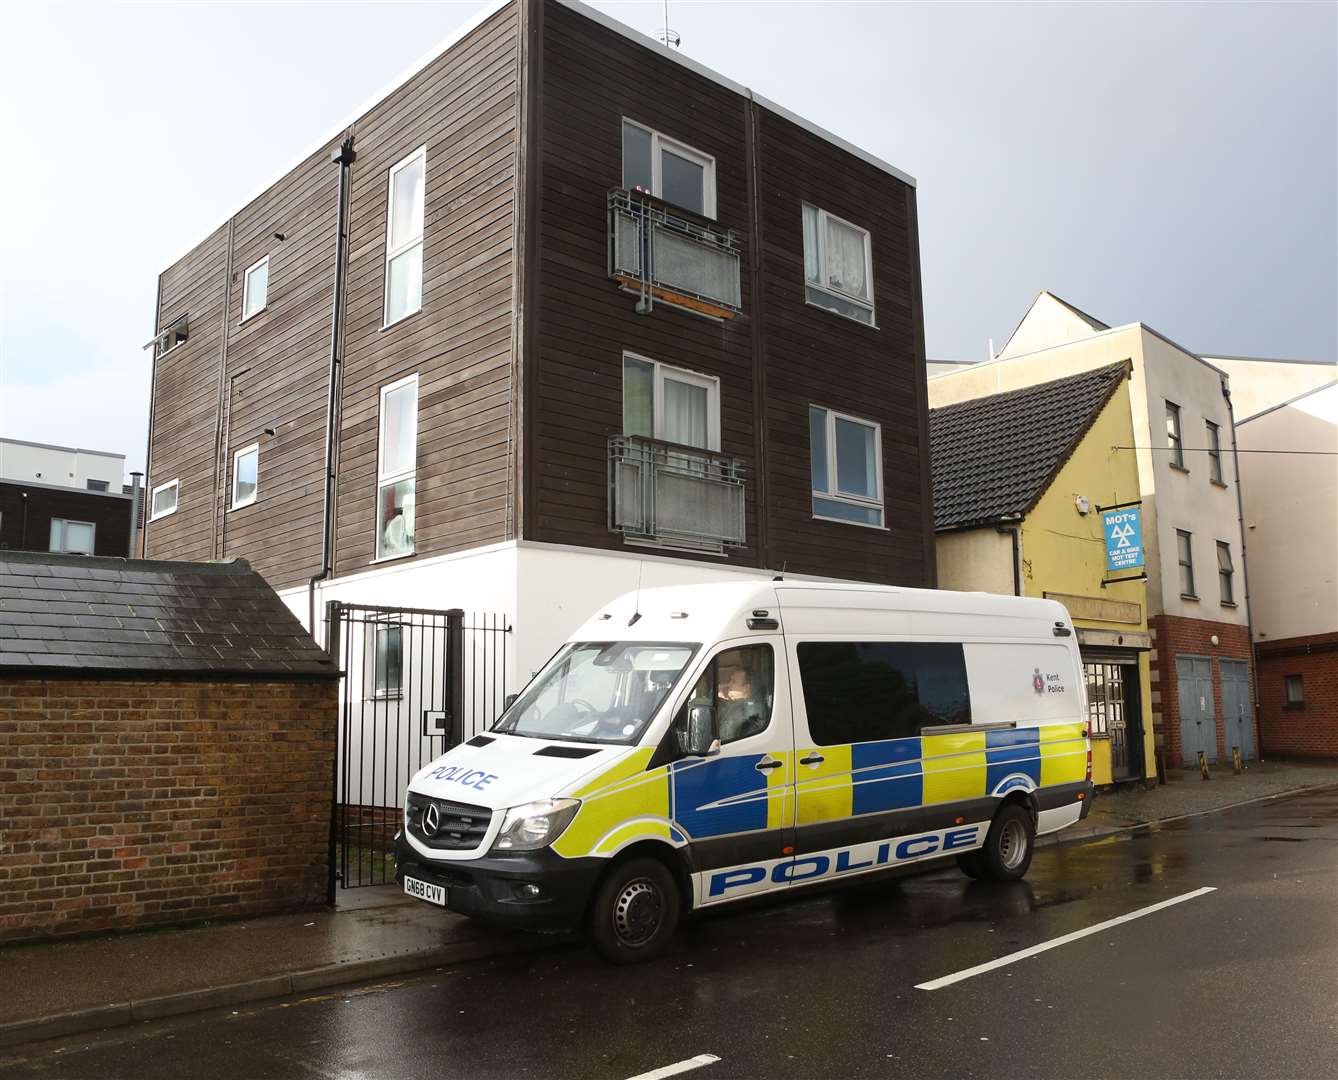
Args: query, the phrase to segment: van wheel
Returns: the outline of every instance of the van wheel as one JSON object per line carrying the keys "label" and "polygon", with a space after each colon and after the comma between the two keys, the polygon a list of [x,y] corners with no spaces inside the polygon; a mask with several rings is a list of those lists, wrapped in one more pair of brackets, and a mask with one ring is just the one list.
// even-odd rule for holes
{"label": "van wheel", "polygon": [[983,847],[976,853],[983,877],[997,881],[1009,881],[1022,878],[1029,867],[1034,851],[1034,828],[1030,813],[1021,806],[1009,803],[1002,807],[994,817]]}
{"label": "van wheel", "polygon": [[972,879],[979,880],[985,876],[984,871],[981,867],[978,850],[957,855],[957,863],[962,872]]}
{"label": "van wheel", "polygon": [[594,947],[607,960],[617,965],[652,960],[664,951],[672,937],[679,918],[680,900],[677,882],[662,862],[652,858],[638,858],[614,867],[599,885],[592,903],[589,918],[589,930]]}

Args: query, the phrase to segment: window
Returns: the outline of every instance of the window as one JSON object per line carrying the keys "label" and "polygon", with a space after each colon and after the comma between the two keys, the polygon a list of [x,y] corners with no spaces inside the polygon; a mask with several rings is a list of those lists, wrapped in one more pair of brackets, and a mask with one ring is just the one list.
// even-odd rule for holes
{"label": "window", "polygon": [[1123,723],[1126,700],[1124,667],[1118,664],[1096,663],[1085,663],[1084,667],[1087,689],[1090,733],[1094,736],[1108,736],[1113,722],[1119,727]]}
{"label": "window", "polygon": [[1212,482],[1225,486],[1222,469],[1219,426],[1211,421],[1206,421],[1210,478]]}
{"label": "window", "polygon": [[234,453],[231,509],[236,510],[254,503],[257,497],[258,483],[258,458],[259,444],[255,443]]}
{"label": "window", "polygon": [[774,699],[774,657],[771,645],[758,644],[724,650],[715,657],[699,679],[678,715],[677,726],[686,733],[687,710],[693,705],[711,705],[715,706],[719,736],[722,745],[762,733],[769,727]]}
{"label": "window", "polygon": [[242,317],[243,322],[264,309],[267,305],[268,255],[246,270],[244,278]]}
{"label": "window", "polygon": [[373,686],[374,696],[382,698],[400,697],[402,692],[402,627],[398,625],[381,625],[375,627],[375,649],[373,657]]}
{"label": "window", "polygon": [[715,163],[713,158],[632,121],[623,120],[623,187],[628,190],[644,192],[669,203],[708,218],[716,216]]}
{"label": "window", "polygon": [[418,378],[415,374],[381,389],[379,438],[376,559],[393,558],[414,553],[416,444]]}
{"label": "window", "polygon": [[1172,402],[1166,401],[1166,424],[1168,443],[1171,449],[1170,463],[1174,468],[1185,469],[1182,441],[1180,407]]}
{"label": "window", "polygon": [[105,480],[87,479],[86,484],[87,490],[97,492],[109,492],[109,482]]}
{"label": "window", "polygon": [[50,527],[50,542],[49,551],[54,552],[90,555],[94,553],[95,535],[95,527],[93,523],[53,518]]}
{"label": "window", "polygon": [[1289,674],[1284,677],[1285,693],[1285,706],[1291,708],[1301,708],[1304,704],[1304,697],[1303,678],[1301,674]]}
{"label": "window", "polygon": [[709,450],[719,450],[719,380],[625,353],[623,360],[624,387],[623,392],[624,433]]}
{"label": "window", "polygon": [[818,746],[914,737],[923,727],[971,722],[966,669],[961,643],[843,642],[806,642],[798,644],[797,651],[810,736]]}
{"label": "window", "polygon": [[1221,601],[1222,605],[1234,605],[1233,582],[1234,570],[1229,543],[1217,540],[1216,544]]}
{"label": "window", "polygon": [[176,479],[153,488],[150,497],[150,521],[170,515],[176,511],[178,503],[179,480]]}
{"label": "window", "polygon": [[1180,530],[1176,530],[1180,586],[1180,595],[1191,598],[1196,598],[1194,584],[1193,561],[1192,556],[1191,533]]}
{"label": "window", "polygon": [[802,207],[806,298],[808,302],[869,325],[874,325],[874,303],[872,279],[871,237],[868,231],[805,202]]}
{"label": "window", "polygon": [[389,189],[385,281],[384,325],[388,326],[420,310],[422,305],[423,234],[424,220],[426,150],[424,146],[390,170]]}
{"label": "window", "polygon": [[158,345],[158,356],[162,357],[187,341],[189,334],[188,321],[184,316],[173,325],[160,333],[157,339]]}
{"label": "window", "polygon": [[841,414],[816,406],[810,406],[810,445],[814,516],[876,527],[883,526],[880,426],[876,423]]}

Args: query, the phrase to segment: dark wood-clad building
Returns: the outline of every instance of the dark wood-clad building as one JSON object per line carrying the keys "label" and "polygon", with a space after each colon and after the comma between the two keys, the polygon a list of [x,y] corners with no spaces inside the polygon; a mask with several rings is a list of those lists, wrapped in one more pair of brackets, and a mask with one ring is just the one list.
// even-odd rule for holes
{"label": "dark wood-clad building", "polygon": [[767,571],[920,586],[935,584],[915,186],[911,177],[584,5],[558,0],[511,0],[491,6],[425,64],[278,179],[160,277],[149,456],[148,558],[245,557],[302,612],[314,577],[320,597],[507,609],[541,652],[606,596],[630,587]]}

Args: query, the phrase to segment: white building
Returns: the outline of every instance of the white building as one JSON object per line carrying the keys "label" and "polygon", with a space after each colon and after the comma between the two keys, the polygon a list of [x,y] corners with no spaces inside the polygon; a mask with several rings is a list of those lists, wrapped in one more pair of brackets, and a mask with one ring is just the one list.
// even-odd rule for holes
{"label": "white building", "polygon": [[10,439],[0,438],[0,480],[23,484],[30,483],[92,491],[121,493],[125,474],[125,455],[79,448],[67,447]]}

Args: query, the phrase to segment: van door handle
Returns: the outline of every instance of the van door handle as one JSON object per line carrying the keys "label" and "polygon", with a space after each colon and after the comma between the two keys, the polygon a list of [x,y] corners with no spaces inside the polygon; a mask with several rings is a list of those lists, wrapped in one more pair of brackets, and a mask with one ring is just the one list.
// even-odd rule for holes
{"label": "van door handle", "polygon": [[825,761],[825,757],[815,752],[811,752],[799,761],[801,765],[816,765]]}
{"label": "van door handle", "polygon": [[779,760],[767,758],[763,758],[755,764],[755,769],[760,772],[764,773],[781,767],[784,763]]}

